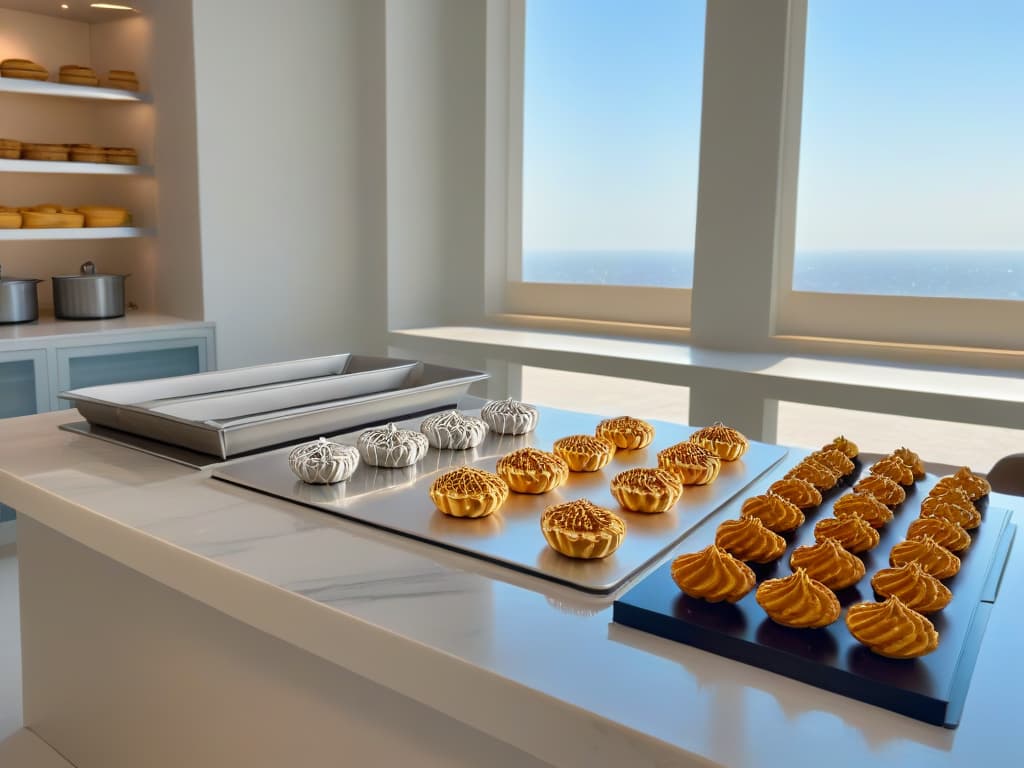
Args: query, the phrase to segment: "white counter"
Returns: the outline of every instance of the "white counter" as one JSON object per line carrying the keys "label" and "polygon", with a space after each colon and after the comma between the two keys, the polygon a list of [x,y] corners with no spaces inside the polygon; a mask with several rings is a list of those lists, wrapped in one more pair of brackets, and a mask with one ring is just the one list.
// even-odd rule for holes
{"label": "white counter", "polygon": [[[1017,661],[1024,603],[1024,563],[1012,555],[981,651],[959,730],[943,730],[776,675],[611,623],[611,599],[585,598],[572,590],[236,488],[157,458],[56,430],[58,424],[78,417],[63,412],[0,422],[0,499],[33,520],[226,615],[427,706],[544,761],[558,765],[815,765],[934,766],[1012,763],[1023,716],[1016,700],[1024,675]],[[709,542],[717,521],[713,516],[683,544],[688,551]],[[1021,510],[1020,500],[1001,497],[992,503]]]}

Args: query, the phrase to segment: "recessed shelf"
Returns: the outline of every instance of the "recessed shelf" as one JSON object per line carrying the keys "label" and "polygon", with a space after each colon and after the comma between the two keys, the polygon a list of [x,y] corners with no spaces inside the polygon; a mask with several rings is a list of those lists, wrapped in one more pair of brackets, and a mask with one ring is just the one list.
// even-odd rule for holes
{"label": "recessed shelf", "polygon": [[135,102],[151,102],[151,96],[146,93],[139,93],[118,89],[77,85],[12,78],[0,77],[0,92],[106,101]]}
{"label": "recessed shelf", "polygon": [[151,229],[134,227],[97,227],[93,228],[64,228],[0,229],[0,241],[63,240],[87,240],[132,238],[147,237],[155,235],[155,230]]}
{"label": "recessed shelf", "polygon": [[123,165],[111,163],[100,163],[22,160],[0,159],[0,172],[23,173],[110,175],[149,176],[154,172],[152,166],[142,165]]}

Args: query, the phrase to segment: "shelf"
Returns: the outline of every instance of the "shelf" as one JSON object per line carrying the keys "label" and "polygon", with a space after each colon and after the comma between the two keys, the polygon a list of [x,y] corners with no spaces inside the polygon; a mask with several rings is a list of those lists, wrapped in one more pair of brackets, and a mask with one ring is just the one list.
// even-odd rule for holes
{"label": "shelf", "polygon": [[23,173],[70,174],[107,175],[149,176],[154,172],[152,166],[140,165],[127,165],[100,163],[23,160],[0,159],[0,172]]}
{"label": "shelf", "polygon": [[0,229],[0,241],[63,240],[90,240],[149,237],[155,235],[155,230],[135,227],[97,227],[93,228],[76,228]]}
{"label": "shelf", "polygon": [[0,92],[59,97],[106,101],[135,102],[151,102],[150,94],[139,93],[117,89],[98,87],[74,85],[44,81],[26,80],[15,78],[0,77]]}

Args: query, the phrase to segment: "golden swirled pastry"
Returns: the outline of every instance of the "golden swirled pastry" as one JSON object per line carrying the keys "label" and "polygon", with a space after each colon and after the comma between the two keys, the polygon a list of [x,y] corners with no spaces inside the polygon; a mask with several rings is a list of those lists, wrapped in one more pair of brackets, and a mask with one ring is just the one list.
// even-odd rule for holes
{"label": "golden swirled pastry", "polygon": [[950,489],[956,491],[956,494],[949,492],[941,495],[925,497],[921,505],[920,516],[941,518],[958,524],[966,530],[973,530],[980,526],[982,521],[980,513],[969,500],[961,489]]}
{"label": "golden swirled pastry", "polygon": [[830,468],[808,457],[803,460],[787,472],[784,477],[802,479],[810,483],[820,490],[828,490],[836,486],[840,476]]}
{"label": "golden swirled pastry", "polygon": [[852,515],[859,516],[875,528],[881,528],[893,519],[893,513],[891,509],[872,495],[855,491],[842,496],[833,504],[833,515],[838,518],[844,518]]}
{"label": "golden swirled pastry", "polygon": [[599,423],[596,429],[596,435],[611,441],[618,449],[633,450],[645,447],[651,443],[655,434],[655,428],[647,422],[630,416],[622,416],[603,420]]}
{"label": "golden swirled pastry", "polygon": [[645,513],[661,513],[666,511],[676,503],[683,492],[683,485],[677,476],[663,469],[655,468],[633,468],[616,475],[611,482],[611,494],[627,510]]}
{"label": "golden swirled pastry", "polygon": [[960,524],[940,517],[920,517],[912,522],[908,528],[906,539],[919,539],[925,536],[930,536],[936,543],[954,553],[959,553],[968,549],[972,541],[971,537]]}
{"label": "golden swirled pastry", "polygon": [[821,450],[835,449],[839,450],[850,459],[856,458],[859,454],[859,448],[855,443],[844,436],[840,435],[831,442],[823,446]]}
{"label": "golden swirled pastry", "polygon": [[915,561],[898,567],[879,570],[871,579],[871,584],[875,592],[883,597],[896,596],[908,607],[923,614],[933,613],[943,609],[952,600],[952,593],[940,580],[928,573]]}
{"label": "golden swirled pastry", "polygon": [[887,456],[879,460],[872,465],[869,470],[870,474],[885,477],[903,486],[910,486],[916,481],[912,469],[903,462],[899,457],[893,456]]}
{"label": "golden swirled pastry", "polygon": [[740,560],[761,563],[766,563],[778,559],[786,551],[787,543],[785,539],[769,529],[756,517],[723,521],[716,530],[715,543]]}
{"label": "golden swirled pastry", "polygon": [[928,493],[926,498],[951,503],[968,508],[976,508],[974,501],[970,497],[966,490],[954,484],[948,483],[944,483],[941,479]]}
{"label": "golden swirled pastry", "polygon": [[896,506],[906,500],[906,493],[902,486],[890,479],[884,476],[869,474],[858,481],[853,487],[855,491],[871,494],[884,504],[888,506]]}
{"label": "golden swirled pastry", "polygon": [[855,554],[865,552],[877,546],[880,540],[880,533],[864,519],[854,515],[843,518],[826,518],[819,521],[814,528],[814,536],[817,543],[827,538],[834,538],[846,549]]}
{"label": "golden swirled pastry", "polygon": [[824,449],[808,454],[810,458],[826,466],[836,473],[842,476],[846,476],[852,473],[855,468],[853,461],[838,449],[832,448],[828,449]]}
{"label": "golden swirled pastry", "polygon": [[905,447],[901,447],[893,451],[891,455],[900,458],[912,471],[916,480],[924,479],[926,475],[924,464],[917,453]]}
{"label": "golden swirled pastry", "polygon": [[969,498],[974,501],[990,493],[991,487],[986,478],[972,472],[969,467],[960,467],[952,476],[943,477],[937,482],[936,487],[958,487],[965,491]]}
{"label": "golden swirled pastry", "polygon": [[939,635],[930,621],[921,614],[909,608],[897,596],[890,596],[883,603],[869,602],[856,604],[847,609],[846,624],[852,636],[878,655],[896,659],[907,659],[919,657],[932,652],[938,647]]}
{"label": "golden swirled pastry", "polygon": [[441,512],[452,517],[475,518],[487,516],[496,511],[508,498],[509,490],[508,485],[499,476],[472,466],[467,465],[441,475],[434,480],[429,491],[430,497]]}
{"label": "golden swirled pastry", "polygon": [[768,492],[775,493],[801,509],[807,509],[820,505],[822,501],[822,496],[819,490],[807,481],[797,478],[784,478],[774,482],[768,489]]}
{"label": "golden swirled pastry", "polygon": [[613,458],[616,448],[612,442],[602,437],[581,434],[564,437],[554,442],[553,452],[565,460],[572,472],[591,472],[600,470],[608,464]]}
{"label": "golden swirled pastry", "polygon": [[825,538],[816,544],[797,547],[792,553],[789,562],[794,571],[801,568],[813,579],[834,590],[844,589],[857,583],[865,574],[865,566],[863,561],[847,550],[834,538]]}
{"label": "golden swirled pastry", "polygon": [[680,555],[672,563],[671,574],[675,584],[688,596],[714,602],[727,601],[734,604],[754,588],[756,581],[755,573],[744,563],[719,546],[713,544],[697,552]]}
{"label": "golden swirled pastry", "polygon": [[497,463],[496,472],[508,485],[511,490],[518,493],[535,494],[547,493],[563,484],[569,477],[569,468],[565,460],[555,454],[528,447],[524,447],[502,457]]}
{"label": "golden swirled pastry", "polygon": [[711,483],[718,477],[722,464],[721,460],[714,454],[695,443],[681,442],[664,449],[657,454],[659,466],[678,476],[684,485],[706,485]]}
{"label": "golden swirled pastry", "polygon": [[712,425],[698,430],[691,434],[688,440],[708,450],[724,461],[734,461],[740,458],[748,449],[749,443],[746,437],[736,429],[724,425],[719,422]]}
{"label": "golden swirled pastry", "polygon": [[931,537],[926,535],[918,539],[910,539],[902,541],[892,547],[889,560],[892,566],[898,566],[913,562],[918,562],[926,572],[939,579],[950,578],[959,572],[961,562],[959,558],[951,552],[935,542]]}
{"label": "golden swirled pastry", "polygon": [[805,517],[802,511],[792,503],[776,494],[770,492],[747,498],[743,503],[741,509],[741,518],[758,517],[765,527],[775,532],[785,532],[793,530],[803,524]]}
{"label": "golden swirled pastry", "polygon": [[756,600],[772,620],[785,626],[796,628],[819,628],[827,626],[838,619],[841,609],[839,602],[832,590],[810,577],[805,569],[799,568],[795,573],[787,577],[766,580],[757,589]]}
{"label": "golden swirled pastry", "polygon": [[581,559],[594,559],[608,557],[619,547],[626,534],[626,524],[622,519],[608,510],[600,507],[585,499],[579,499],[548,507],[541,515],[541,527],[544,538],[552,549],[566,556]]}

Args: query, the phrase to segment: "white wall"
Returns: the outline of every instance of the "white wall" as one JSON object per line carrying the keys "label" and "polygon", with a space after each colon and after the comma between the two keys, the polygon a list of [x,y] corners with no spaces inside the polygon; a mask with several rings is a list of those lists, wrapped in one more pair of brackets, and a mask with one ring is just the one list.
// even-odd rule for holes
{"label": "white wall", "polygon": [[196,78],[196,120],[204,317],[217,323],[219,366],[226,367],[341,351],[382,350],[385,336],[383,180],[383,8],[379,3],[354,0],[306,0],[299,6],[267,0],[194,0],[192,20]]}

